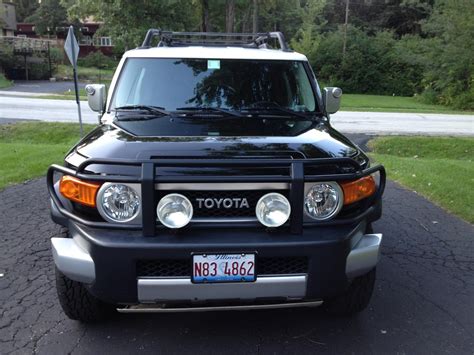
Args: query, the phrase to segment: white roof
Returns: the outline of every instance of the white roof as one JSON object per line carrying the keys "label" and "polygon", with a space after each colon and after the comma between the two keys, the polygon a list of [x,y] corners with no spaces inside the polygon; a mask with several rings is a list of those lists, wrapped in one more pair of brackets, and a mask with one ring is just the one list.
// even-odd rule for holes
{"label": "white roof", "polygon": [[191,58],[214,59],[245,59],[278,60],[307,61],[306,55],[295,52],[287,52],[280,50],[273,49],[233,47],[215,47],[193,46],[185,46],[181,47],[156,47],[145,49],[136,49],[128,51],[124,54],[124,58],[134,57],[139,58]]}

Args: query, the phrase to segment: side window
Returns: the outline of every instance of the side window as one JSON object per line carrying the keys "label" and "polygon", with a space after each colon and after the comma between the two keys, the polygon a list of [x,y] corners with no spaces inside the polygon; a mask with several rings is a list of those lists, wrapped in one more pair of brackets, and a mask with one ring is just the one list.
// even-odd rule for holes
{"label": "side window", "polygon": [[86,35],[84,36],[80,39],[80,43],[78,44],[82,45],[86,45],[88,46],[92,45],[92,40],[91,36]]}
{"label": "side window", "polygon": [[95,45],[100,46],[112,46],[112,44],[111,37],[96,37],[98,38],[94,38]]}
{"label": "side window", "polygon": [[304,106],[307,110],[311,111],[315,110],[316,104],[314,95],[312,87],[307,74],[304,67],[302,63],[298,63],[297,70],[296,68],[295,73],[297,80],[297,90],[299,105]]}
{"label": "side window", "polygon": [[119,90],[117,90],[115,100],[115,106],[117,107],[127,105],[138,104],[139,91],[136,89],[142,85],[145,68],[142,67],[133,62],[128,61],[124,66],[118,84]]}

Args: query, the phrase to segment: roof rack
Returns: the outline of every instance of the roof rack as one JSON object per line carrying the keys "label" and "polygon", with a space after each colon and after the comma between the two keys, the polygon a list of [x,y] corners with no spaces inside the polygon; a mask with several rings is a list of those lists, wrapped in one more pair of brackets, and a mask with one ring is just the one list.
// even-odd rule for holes
{"label": "roof rack", "polygon": [[142,44],[141,49],[151,48],[151,42],[155,37],[159,37],[158,47],[197,46],[231,46],[251,48],[272,48],[271,44],[272,40],[278,43],[280,51],[292,52],[286,41],[284,35],[280,32],[252,33],[228,33],[206,32],[182,32],[164,31],[160,29],[149,29]]}

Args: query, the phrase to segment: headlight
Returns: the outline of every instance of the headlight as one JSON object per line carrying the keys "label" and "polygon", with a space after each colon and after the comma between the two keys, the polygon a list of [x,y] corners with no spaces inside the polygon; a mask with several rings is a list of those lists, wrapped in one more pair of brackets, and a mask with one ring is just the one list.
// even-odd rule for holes
{"label": "headlight", "polygon": [[278,227],[284,224],[288,219],[290,215],[291,211],[291,207],[289,202],[286,197],[278,193],[268,193],[260,198],[256,206],[256,215],[258,220],[264,225],[268,227]]}
{"label": "headlight", "polygon": [[342,206],[343,200],[343,194],[339,185],[334,182],[320,182],[322,183],[317,183],[310,188],[305,197],[304,206],[306,214],[310,217],[316,220],[326,220],[331,218],[339,212]]}
{"label": "headlight", "polygon": [[136,218],[140,211],[141,200],[139,194],[130,186],[118,183],[105,183],[100,189],[97,196],[97,208],[102,217],[108,221],[113,222],[126,223]]}
{"label": "headlight", "polygon": [[191,203],[189,199],[182,195],[178,194],[168,194],[162,198],[158,204],[157,209],[157,216],[161,223],[167,227],[172,228],[181,228],[187,225],[192,218],[193,214],[193,208]]}

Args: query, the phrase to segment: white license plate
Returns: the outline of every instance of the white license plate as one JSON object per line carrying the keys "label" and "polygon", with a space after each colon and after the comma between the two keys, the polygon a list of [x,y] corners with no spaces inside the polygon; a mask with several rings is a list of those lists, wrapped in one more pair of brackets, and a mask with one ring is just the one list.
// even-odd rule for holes
{"label": "white license plate", "polygon": [[241,253],[243,254],[197,254],[193,255],[192,270],[192,282],[197,283],[235,282],[250,282],[255,281],[255,254],[252,253],[248,254]]}

